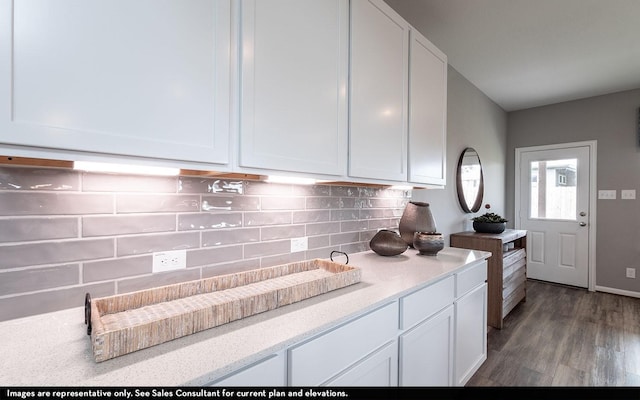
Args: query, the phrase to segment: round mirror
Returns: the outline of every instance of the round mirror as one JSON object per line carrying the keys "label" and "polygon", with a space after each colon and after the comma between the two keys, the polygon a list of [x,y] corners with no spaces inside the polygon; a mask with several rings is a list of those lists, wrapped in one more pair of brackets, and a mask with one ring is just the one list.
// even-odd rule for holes
{"label": "round mirror", "polygon": [[479,210],[483,199],[483,175],[482,168],[478,154],[473,148],[466,148],[461,155],[458,163],[456,180],[458,199],[463,210],[468,213],[474,213]]}

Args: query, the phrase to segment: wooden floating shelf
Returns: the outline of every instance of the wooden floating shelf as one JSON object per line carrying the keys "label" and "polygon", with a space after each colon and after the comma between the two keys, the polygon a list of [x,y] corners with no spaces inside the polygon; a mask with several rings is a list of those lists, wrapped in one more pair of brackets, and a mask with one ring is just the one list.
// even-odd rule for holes
{"label": "wooden floating shelf", "polygon": [[85,321],[88,325],[95,361],[100,362],[175,339],[299,301],[360,282],[361,269],[327,260],[315,259],[305,261],[258,269],[166,286],[119,295],[93,299],[88,294],[85,306]]}

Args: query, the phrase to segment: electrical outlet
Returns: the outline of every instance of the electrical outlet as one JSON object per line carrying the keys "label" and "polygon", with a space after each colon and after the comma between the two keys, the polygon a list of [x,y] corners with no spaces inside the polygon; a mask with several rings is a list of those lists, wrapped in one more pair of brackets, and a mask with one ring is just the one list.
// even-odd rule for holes
{"label": "electrical outlet", "polygon": [[292,238],[291,241],[291,253],[303,251],[306,251],[308,248],[308,238],[306,237],[301,237],[299,238]]}
{"label": "electrical outlet", "polygon": [[629,278],[634,278],[636,277],[635,272],[636,272],[635,268],[626,268],[626,277]]}
{"label": "electrical outlet", "polygon": [[186,268],[186,250],[175,250],[177,251],[154,252],[153,255],[153,259],[152,272],[162,272]]}
{"label": "electrical outlet", "polygon": [[621,199],[636,199],[636,190],[621,190]]}
{"label": "electrical outlet", "polygon": [[599,190],[598,193],[598,199],[616,199],[616,190]]}

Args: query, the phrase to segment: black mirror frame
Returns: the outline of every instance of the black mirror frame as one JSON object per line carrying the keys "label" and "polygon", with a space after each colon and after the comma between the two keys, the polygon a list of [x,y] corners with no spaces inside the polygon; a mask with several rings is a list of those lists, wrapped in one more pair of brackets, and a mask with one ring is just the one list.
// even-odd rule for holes
{"label": "black mirror frame", "polygon": [[478,157],[478,162],[480,166],[480,180],[478,193],[475,200],[473,207],[469,208],[466,200],[464,197],[461,178],[461,169],[463,161],[465,154],[469,151],[474,151],[477,155],[477,151],[473,148],[467,147],[462,152],[458,162],[456,173],[456,186],[458,199],[461,206],[463,210],[467,213],[473,213],[478,212],[481,206],[483,200],[484,188],[483,171],[479,156]]}

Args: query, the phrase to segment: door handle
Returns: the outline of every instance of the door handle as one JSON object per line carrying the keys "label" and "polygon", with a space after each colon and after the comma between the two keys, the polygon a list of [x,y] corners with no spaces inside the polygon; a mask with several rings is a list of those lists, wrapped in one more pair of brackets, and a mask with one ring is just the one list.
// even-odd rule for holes
{"label": "door handle", "polygon": [[587,223],[585,222],[581,222],[580,221],[579,226],[583,227],[587,225]]}

